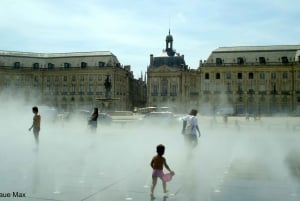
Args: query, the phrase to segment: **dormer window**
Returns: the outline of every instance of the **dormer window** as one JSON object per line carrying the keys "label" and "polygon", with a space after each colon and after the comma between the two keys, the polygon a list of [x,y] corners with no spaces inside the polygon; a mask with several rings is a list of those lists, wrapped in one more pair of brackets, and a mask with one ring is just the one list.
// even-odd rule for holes
{"label": "dormer window", "polygon": [[244,64],[244,58],[240,57],[238,57],[237,60],[237,64],[242,65]]}
{"label": "dormer window", "polygon": [[14,68],[18,69],[19,67],[20,69],[20,62],[15,62],[14,64]]}
{"label": "dormer window", "polygon": [[71,64],[70,66],[70,63],[64,63],[64,68],[70,68]]}
{"label": "dormer window", "polygon": [[216,64],[218,65],[222,65],[222,63],[223,63],[221,58],[216,58]]}
{"label": "dormer window", "polygon": [[100,61],[99,63],[98,61],[98,66],[100,67],[104,67],[105,65],[105,63]]}
{"label": "dormer window", "polygon": [[87,67],[87,63],[85,62],[81,62],[81,68],[86,68]]}
{"label": "dormer window", "polygon": [[50,63],[48,63],[48,69],[53,69],[54,68],[54,64]]}
{"label": "dormer window", "polygon": [[285,55],[284,57],[281,57],[281,60],[283,64],[289,63],[288,59]]}
{"label": "dormer window", "polygon": [[266,64],[266,60],[265,57],[259,57],[259,63],[263,65]]}
{"label": "dormer window", "polygon": [[33,69],[39,69],[39,63],[34,63],[33,65]]}

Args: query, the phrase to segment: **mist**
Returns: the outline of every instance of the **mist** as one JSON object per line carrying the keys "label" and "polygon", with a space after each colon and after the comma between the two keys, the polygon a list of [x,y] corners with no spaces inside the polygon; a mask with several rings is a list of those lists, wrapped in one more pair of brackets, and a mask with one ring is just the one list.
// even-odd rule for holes
{"label": "mist", "polygon": [[[26,194],[25,200],[150,200],[151,172],[150,161],[156,153],[156,146],[163,143],[166,148],[165,157],[170,168],[175,171],[175,177],[166,185],[170,192],[168,197],[163,197],[161,182],[159,180],[155,190],[158,200],[230,200],[234,197],[238,200],[264,200],[266,193],[274,200],[300,200],[300,178],[299,117],[262,117],[258,121],[251,118],[247,120],[243,117],[228,117],[227,124],[221,116],[214,117],[198,115],[201,134],[198,146],[192,150],[185,145],[181,132],[182,122],[178,120],[171,124],[143,123],[139,121],[122,124],[116,122],[109,125],[98,124],[96,133],[90,130],[85,119],[75,117],[70,120],[58,119],[51,121],[40,111],[42,117],[39,146],[35,143],[33,135],[28,129],[32,123],[33,114],[31,110],[32,106],[39,105],[34,99],[25,101],[20,97],[9,97],[0,94],[1,127],[0,170],[1,174],[0,187],[0,193],[22,192]],[[243,180],[242,184],[249,183],[248,191],[251,195],[244,194],[240,187],[234,182]]]}

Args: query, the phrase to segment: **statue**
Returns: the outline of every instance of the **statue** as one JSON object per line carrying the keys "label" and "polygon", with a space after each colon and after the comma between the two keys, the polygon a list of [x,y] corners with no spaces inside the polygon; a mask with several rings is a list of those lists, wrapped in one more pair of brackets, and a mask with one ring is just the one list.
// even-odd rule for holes
{"label": "statue", "polygon": [[106,98],[110,98],[111,84],[111,82],[109,78],[109,76],[108,74],[105,80],[104,84],[106,91],[105,92],[105,96]]}

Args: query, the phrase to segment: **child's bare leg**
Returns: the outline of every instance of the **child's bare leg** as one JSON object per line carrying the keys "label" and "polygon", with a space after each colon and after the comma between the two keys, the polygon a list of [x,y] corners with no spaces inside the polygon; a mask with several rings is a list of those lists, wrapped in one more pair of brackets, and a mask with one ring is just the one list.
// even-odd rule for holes
{"label": "child's bare leg", "polygon": [[152,197],[154,192],[154,191],[157,181],[157,177],[152,176],[152,180],[151,193]]}
{"label": "child's bare leg", "polygon": [[166,183],[167,182],[163,181],[162,180],[163,188],[164,193],[167,193],[168,192],[166,188]]}

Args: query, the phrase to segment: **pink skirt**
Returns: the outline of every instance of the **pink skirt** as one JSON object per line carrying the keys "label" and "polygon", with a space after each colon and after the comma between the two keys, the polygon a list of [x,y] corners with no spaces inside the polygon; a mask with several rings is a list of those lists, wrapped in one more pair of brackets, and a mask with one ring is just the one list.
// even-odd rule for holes
{"label": "pink skirt", "polygon": [[155,169],[154,169],[152,173],[152,176],[155,177],[159,177],[162,181],[167,182],[171,181],[173,176],[173,174],[171,173],[164,174],[163,170]]}

